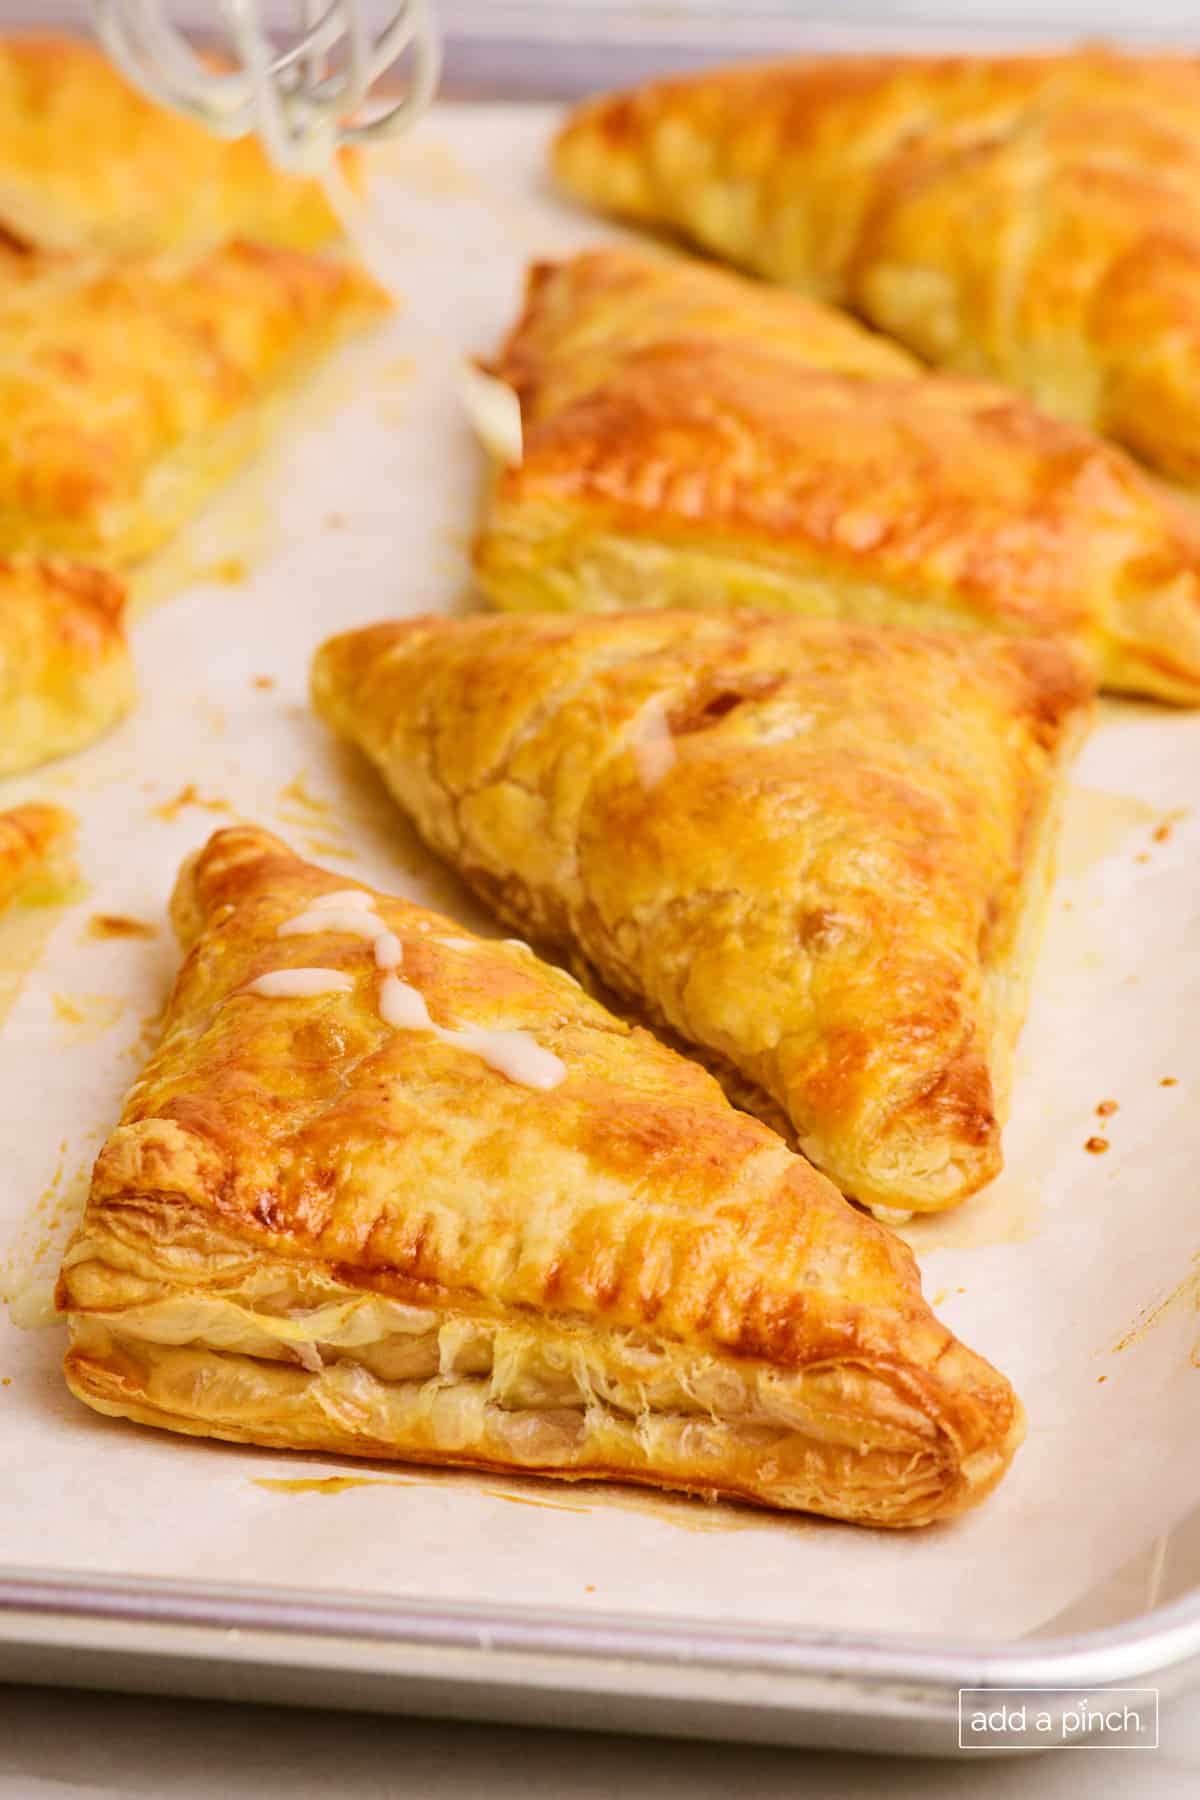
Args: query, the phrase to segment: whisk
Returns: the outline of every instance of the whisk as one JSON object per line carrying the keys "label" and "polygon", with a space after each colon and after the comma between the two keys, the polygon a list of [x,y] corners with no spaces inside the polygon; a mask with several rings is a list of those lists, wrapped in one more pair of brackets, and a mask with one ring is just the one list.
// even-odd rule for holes
{"label": "whisk", "polygon": [[[427,0],[400,0],[380,29],[367,19],[371,0],[295,0],[291,31],[268,33],[258,0],[219,0],[215,10],[223,32],[214,57],[201,55],[166,11],[167,0],[92,0],[96,31],[110,58],[147,96],[201,123],[217,136],[238,137],[256,131],[275,164],[300,173],[326,170],[337,146],[391,136],[408,129],[428,104],[436,87],[440,63],[439,42]],[[372,97],[371,91],[384,72],[403,62],[400,91]]]}

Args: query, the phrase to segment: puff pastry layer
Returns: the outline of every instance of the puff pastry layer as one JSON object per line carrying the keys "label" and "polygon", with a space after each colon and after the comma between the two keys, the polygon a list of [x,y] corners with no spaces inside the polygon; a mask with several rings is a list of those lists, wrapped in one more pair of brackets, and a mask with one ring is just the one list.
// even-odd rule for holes
{"label": "puff pastry layer", "polygon": [[69,812],[56,806],[32,803],[0,812],[0,910],[16,902],[52,895],[69,880],[76,821]]}
{"label": "puff pastry layer", "polygon": [[820,622],[662,613],[575,622],[550,617],[426,619],[373,627],[332,640],[318,653],[312,682],[317,709],[370,755],[418,829],[504,917],[557,949],[576,949],[612,991],[709,1058],[739,1101],[778,1125],[850,1195],[891,1209],[936,1210],[955,1204],[998,1172],[1012,1048],[1019,1029],[1050,865],[1051,829],[1062,768],[1088,717],[1088,681],[1064,647],[1043,641],[926,636]]}
{"label": "puff pastry layer", "polygon": [[369,276],[335,257],[239,244],[224,247],[198,263],[134,262],[115,265],[29,254],[0,247],[0,340],[8,349],[0,370],[0,551],[51,549],[124,563],[161,543],[255,447],[255,428],[262,403],[342,337],[383,314],[390,303]]}
{"label": "puff pastry layer", "polygon": [[133,670],[123,628],[124,588],[117,578],[100,570],[59,560],[18,557],[0,561],[0,775],[27,768],[87,744],[126,713],[133,700]]}
{"label": "puff pastry layer", "polygon": [[1200,524],[1192,510],[1110,445],[1039,413],[1018,397],[981,382],[925,372],[905,353],[823,305],[697,264],[615,248],[532,270],[523,314],[490,370],[520,397],[524,459],[498,471],[475,550],[479,579],[492,601],[509,608],[603,611],[678,605],[716,611],[741,606],[903,624],[1070,636],[1108,685],[1192,704],[1200,702]]}
{"label": "puff pastry layer", "polygon": [[577,196],[630,217],[671,227],[744,267],[854,309],[934,362],[1003,377],[1051,411],[1110,435],[1183,482],[1200,482],[1200,66],[1195,57],[1134,57],[1096,48],[1046,57],[809,59],[736,67],[659,83],[585,104],[570,117],[554,149],[558,176]]}
{"label": "puff pastry layer", "polygon": [[[338,222],[318,181],[284,174],[272,166],[256,136],[220,141],[202,127],[154,104],[132,88],[95,46],[63,35],[33,34],[0,38],[0,228],[24,243],[52,250],[135,254],[163,250],[201,252],[238,235],[295,248],[312,248],[339,232]],[[351,158],[345,168],[356,176],[357,162]]]}
{"label": "puff pastry layer", "polygon": [[[189,949],[168,1006],[163,1037],[98,1160],[84,1219],[59,1275],[58,1303],[71,1322],[66,1379],[97,1410],[184,1432],[266,1445],[565,1476],[608,1476],[885,1525],[915,1525],[956,1512],[980,1499],[1003,1473],[1022,1432],[1020,1407],[1006,1381],[941,1327],[921,1297],[915,1262],[902,1242],[857,1213],[764,1126],[732,1109],[704,1071],[616,1018],[524,948],[480,940],[408,901],[375,895],[379,915],[402,944],[402,968],[439,1024],[522,1027],[563,1060],[566,1078],[545,1091],[515,1084],[457,1042],[384,1025],[371,946],[339,929],[280,939],[279,925],[348,883],[301,861],[265,832],[243,828],[219,832],[180,877],[173,912]],[[246,992],[266,972],[297,965],[329,967],[349,977],[351,991],[291,1001]]]}

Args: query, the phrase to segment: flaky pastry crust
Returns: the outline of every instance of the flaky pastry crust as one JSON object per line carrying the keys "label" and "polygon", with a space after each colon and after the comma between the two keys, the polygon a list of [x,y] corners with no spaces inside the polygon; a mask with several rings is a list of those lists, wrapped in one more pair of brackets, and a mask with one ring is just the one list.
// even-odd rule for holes
{"label": "flaky pastry crust", "polygon": [[[201,126],[150,101],[130,86],[97,46],[62,35],[34,33],[0,38],[0,228],[26,244],[57,251],[134,255],[161,251],[202,253],[235,236],[293,248],[313,248],[338,233],[339,223],[318,180],[285,174],[274,167],[256,136],[221,140]],[[359,162],[351,155],[342,165],[356,182]]]}
{"label": "flaky pastry crust", "polygon": [[1064,767],[1089,718],[1089,681],[1066,649],[1053,642],[926,635],[813,621],[661,613],[574,621],[551,617],[420,619],[354,631],[325,645],[313,665],[314,703],[330,723],[368,753],[421,833],[502,915],[546,945],[580,954],[612,992],[713,1061],[739,1101],[780,1127],[847,1193],[876,1206],[929,1212],[957,1204],[998,1172],[1013,1045],[1020,1027],[1051,864],[1051,843]]}
{"label": "flaky pastry crust", "polygon": [[[338,930],[280,939],[279,925],[348,882],[301,861],[267,833],[240,827],[218,833],[182,873],[172,911],[189,949],[168,1005],[163,1036],[98,1159],[82,1225],[63,1262],[57,1301],[71,1323],[66,1380],[90,1406],[144,1423],[262,1445],[577,1477],[608,1476],[886,1525],[919,1525],[974,1504],[1001,1476],[1021,1435],[1021,1410],[1006,1381],[935,1321],[906,1246],[859,1214],[762,1124],[731,1109],[708,1074],[615,1017],[523,947],[480,940],[407,901],[376,894],[379,915],[402,942],[404,975],[423,992],[434,1021],[525,1028],[565,1062],[565,1080],[546,1091],[518,1085],[454,1042],[383,1024],[371,946]],[[347,974],[353,989],[298,1001],[246,992],[266,971],[314,964]]]}
{"label": "flaky pastry crust", "polygon": [[569,117],[553,151],[558,177],[574,194],[606,209],[675,230],[746,268],[853,309],[930,360],[970,373],[995,375],[1023,389],[1048,411],[1105,433],[1184,483],[1200,482],[1200,64],[1194,56],[1134,56],[1094,47],[1063,54],[1020,57],[844,57],[744,65],[661,82],[587,103]]}
{"label": "flaky pastry crust", "polygon": [[1191,508],[1117,450],[988,383],[924,371],[905,353],[826,306],[693,262],[613,247],[531,270],[523,313],[489,370],[519,395],[524,439],[522,461],[498,471],[475,550],[477,571],[487,595],[503,608],[594,612],[664,606],[717,610],[742,607],[885,623],[1069,637],[1108,686],[1200,704],[1200,526]]}
{"label": "flaky pastry crust", "polygon": [[75,818],[65,809],[50,804],[32,803],[0,811],[0,911],[19,901],[56,898],[73,873],[73,850],[76,828]]}
{"label": "flaky pastry crust", "polygon": [[140,557],[163,542],[255,448],[254,429],[262,404],[342,337],[384,314],[390,302],[371,278],[345,261],[327,256],[236,243],[187,266],[150,260],[109,265],[85,259],[32,255],[0,247],[0,340],[9,348],[0,370],[0,550],[61,551],[119,563]]}
{"label": "flaky pastry crust", "polygon": [[124,587],[116,577],[100,570],[54,558],[17,557],[0,560],[0,775],[28,768],[88,744],[125,714],[132,703],[134,689],[132,665],[123,629]]}

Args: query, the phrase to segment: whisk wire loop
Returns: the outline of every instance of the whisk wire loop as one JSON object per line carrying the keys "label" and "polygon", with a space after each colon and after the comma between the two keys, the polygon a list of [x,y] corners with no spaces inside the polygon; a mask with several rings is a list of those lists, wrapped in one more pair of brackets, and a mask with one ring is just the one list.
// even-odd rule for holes
{"label": "whisk wire loop", "polygon": [[[218,0],[224,39],[215,58],[200,54],[169,15],[166,0],[92,0],[96,31],[110,58],[152,99],[197,121],[222,138],[258,132],[273,162],[290,169],[315,168],[341,143],[364,142],[405,131],[426,108],[436,88],[440,65],[439,42],[428,0],[400,0],[388,22],[376,30],[368,19],[368,0],[296,0],[296,27],[287,42],[272,36],[263,25],[260,0]],[[400,93],[371,94],[381,76],[403,62]]]}

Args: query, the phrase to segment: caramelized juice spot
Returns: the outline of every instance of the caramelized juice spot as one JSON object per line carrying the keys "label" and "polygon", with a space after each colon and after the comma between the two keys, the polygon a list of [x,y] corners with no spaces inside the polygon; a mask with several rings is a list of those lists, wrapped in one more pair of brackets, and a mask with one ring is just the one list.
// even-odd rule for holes
{"label": "caramelized juice spot", "polygon": [[370,1477],[335,1476],[322,1478],[254,1478],[253,1484],[267,1491],[289,1493],[310,1493],[333,1495],[355,1488],[379,1486],[392,1486],[403,1487],[415,1485],[414,1480],[395,1477],[388,1478]]}
{"label": "caramelized juice spot", "polygon": [[206,798],[199,793],[194,783],[188,782],[174,798],[151,809],[151,815],[169,823],[174,823],[184,809],[193,808],[215,812],[231,813],[233,809],[227,801],[217,798]]}
{"label": "caramelized juice spot", "polygon": [[94,914],[89,921],[86,935],[90,938],[108,939],[119,938],[153,938],[158,935],[158,927],[153,923],[118,914]]}

